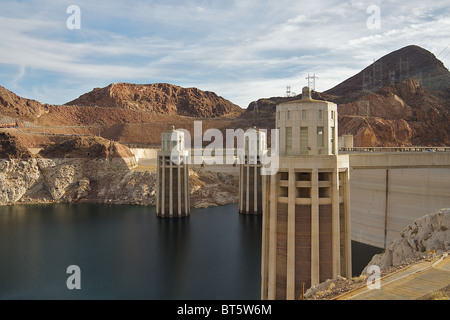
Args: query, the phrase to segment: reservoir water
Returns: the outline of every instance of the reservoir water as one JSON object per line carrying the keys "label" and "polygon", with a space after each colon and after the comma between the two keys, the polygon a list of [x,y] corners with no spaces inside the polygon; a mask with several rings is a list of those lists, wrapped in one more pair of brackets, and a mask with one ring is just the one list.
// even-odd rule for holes
{"label": "reservoir water", "polygon": [[[260,298],[261,231],[263,217],[239,215],[237,205],[192,210],[190,218],[168,220],[157,218],[153,207],[118,205],[114,206],[90,204],[54,204],[50,205],[18,205],[0,208],[0,299],[116,299],[251,300]],[[80,267],[80,290],[69,290],[65,282],[72,274],[66,271],[71,264]],[[362,259],[353,262],[354,267],[361,268],[371,256],[374,249],[354,245],[354,257]]]}

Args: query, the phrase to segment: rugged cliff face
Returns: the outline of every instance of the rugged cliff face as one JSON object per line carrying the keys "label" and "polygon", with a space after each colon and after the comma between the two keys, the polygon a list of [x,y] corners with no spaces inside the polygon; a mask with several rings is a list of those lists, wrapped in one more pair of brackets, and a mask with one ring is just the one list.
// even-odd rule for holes
{"label": "rugged cliff face", "polygon": [[[32,141],[40,141],[41,146],[60,141],[60,137],[68,134],[73,135],[82,135],[101,136],[111,140],[136,143],[143,143],[149,145],[159,145],[161,141],[161,133],[170,129],[173,124],[177,128],[189,129],[193,127],[193,122],[199,120],[203,121],[205,128],[247,128],[253,126],[253,122],[238,118],[244,110],[238,106],[212,92],[200,90],[196,88],[184,88],[168,84],[158,84],[140,85],[121,83],[96,89],[65,105],[52,105],[42,104],[36,101],[20,97],[0,86],[0,131],[9,131],[17,135],[24,134],[24,142],[29,146]],[[15,124],[17,120],[26,127],[3,129],[2,124]],[[25,139],[31,140],[29,144]]]}
{"label": "rugged cliff face", "polygon": [[238,170],[228,170],[225,172],[210,170],[203,168],[190,168],[190,182],[191,204],[193,207],[200,208],[222,205],[239,202],[238,192],[239,188],[239,173],[238,168],[234,168]]}
{"label": "rugged cliff face", "polygon": [[434,95],[422,87],[417,79],[410,79],[401,83],[387,86],[374,93],[369,93],[352,102],[338,105],[339,121],[339,134],[354,134],[355,146],[445,146],[450,145],[450,102]]}
{"label": "rugged cliff face", "polygon": [[184,88],[177,86],[163,83],[142,85],[123,83],[116,83],[103,88],[98,88],[77,98],[66,105],[95,106],[145,111],[162,114],[173,114],[186,116],[210,118],[219,117],[237,117],[244,111],[238,106],[212,92],[200,90],[196,88]]}
{"label": "rugged cliff face", "polygon": [[20,119],[26,121],[34,121],[41,116],[48,112],[47,106],[43,105],[37,101],[23,98],[17,95],[12,92],[1,86],[0,87],[0,116],[6,116]]}

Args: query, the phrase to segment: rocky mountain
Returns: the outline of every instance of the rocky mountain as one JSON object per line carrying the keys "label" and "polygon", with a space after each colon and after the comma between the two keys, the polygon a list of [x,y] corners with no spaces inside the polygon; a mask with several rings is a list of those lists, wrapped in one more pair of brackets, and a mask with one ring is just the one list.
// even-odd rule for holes
{"label": "rocky mountain", "polygon": [[[83,135],[100,136],[117,141],[156,145],[160,144],[162,132],[170,129],[173,124],[177,128],[192,129],[194,120],[203,120],[204,130],[211,128],[227,129],[235,126],[229,122],[235,122],[238,128],[250,128],[254,123],[238,117],[244,111],[240,107],[212,92],[204,91],[194,88],[184,88],[168,84],[141,85],[125,84],[113,84],[101,89],[96,89],[65,105],[54,105],[42,104],[37,101],[23,98],[0,86],[0,130],[9,132],[19,138],[28,147],[38,147],[61,141],[68,135]],[[5,125],[9,127],[18,121],[25,127],[14,129],[4,129]]]}
{"label": "rocky mountain", "polygon": [[336,103],[345,103],[353,101],[369,92],[373,92],[385,86],[392,84],[397,84],[409,79],[418,79],[421,86],[427,90],[436,93],[440,92],[447,96],[450,88],[450,74],[448,70],[436,56],[427,50],[415,45],[410,45],[390,53],[382,57],[355,75],[323,93],[327,95],[337,96]]}
{"label": "rocky mountain", "polygon": [[412,45],[395,51],[384,56],[357,74],[323,93],[327,97],[338,104],[340,134],[354,134],[355,146],[450,146],[450,72],[432,53],[418,46]]}
{"label": "rocky mountain", "polygon": [[355,146],[450,146],[450,100],[445,100],[431,93],[420,85],[419,80],[415,79],[409,79],[401,83],[388,85],[375,92],[367,94],[352,102],[338,105],[339,123],[339,134],[353,134]]}
{"label": "rocky mountain", "polygon": [[[325,100],[334,102],[338,105],[339,123],[339,135],[350,134],[354,135],[354,146],[359,147],[382,146],[450,146],[450,73],[441,62],[430,52],[417,46],[408,46],[391,53],[381,58],[357,74],[325,92],[312,92],[312,98],[319,100]],[[280,103],[301,98],[301,94],[295,97],[276,97],[260,99],[251,103],[241,117],[249,119],[271,118],[274,123],[276,105]]]}
{"label": "rocky mountain", "polygon": [[0,86],[0,118],[4,117],[18,119],[25,121],[34,121],[41,116],[47,112],[47,107],[39,102],[34,100],[23,98],[17,95],[4,87]]}
{"label": "rocky mountain", "polygon": [[95,106],[133,110],[147,111],[154,113],[206,118],[225,117],[233,118],[238,116],[244,111],[238,106],[212,92],[200,90],[196,88],[185,88],[165,83],[149,84],[144,85],[124,83],[115,83],[103,88],[97,88],[66,104],[67,105]]}

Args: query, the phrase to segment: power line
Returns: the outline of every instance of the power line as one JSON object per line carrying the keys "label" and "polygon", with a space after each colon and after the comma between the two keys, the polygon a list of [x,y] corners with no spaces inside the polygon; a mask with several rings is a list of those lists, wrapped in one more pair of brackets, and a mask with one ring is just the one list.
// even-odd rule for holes
{"label": "power line", "polygon": [[309,73],[307,78],[306,78],[308,81],[308,86],[311,90],[315,90],[315,80],[319,78],[314,74],[311,77]]}
{"label": "power line", "polygon": [[[439,57],[450,45],[450,44],[446,44],[448,45],[436,56]],[[448,56],[448,53],[447,54]]]}

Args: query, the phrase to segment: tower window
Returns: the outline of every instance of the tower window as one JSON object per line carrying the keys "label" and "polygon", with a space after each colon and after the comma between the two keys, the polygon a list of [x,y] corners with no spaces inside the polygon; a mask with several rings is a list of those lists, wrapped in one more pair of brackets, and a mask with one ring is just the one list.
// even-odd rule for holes
{"label": "tower window", "polygon": [[324,145],[324,127],[317,127],[317,146],[318,148],[322,148]]}
{"label": "tower window", "polygon": [[322,110],[318,110],[318,115],[319,119],[322,119],[323,115],[322,117],[323,111]]}
{"label": "tower window", "polygon": [[332,179],[332,175],[331,177],[332,173],[330,172],[319,172],[318,177],[319,181],[331,181]]}
{"label": "tower window", "polygon": [[298,181],[311,181],[311,172],[296,172],[295,175],[295,180]]}
{"label": "tower window", "polygon": [[311,196],[311,188],[305,187],[299,187],[301,188],[296,188],[296,198],[310,198]]}
{"label": "tower window", "polygon": [[291,154],[292,152],[292,127],[286,127],[286,154]]}
{"label": "tower window", "polygon": [[335,154],[336,153],[334,141],[335,129],[334,127],[331,127],[331,139],[330,143],[331,141],[332,150],[332,154]]}
{"label": "tower window", "polygon": [[308,154],[308,127],[301,127],[300,130],[300,153],[303,154]]}

